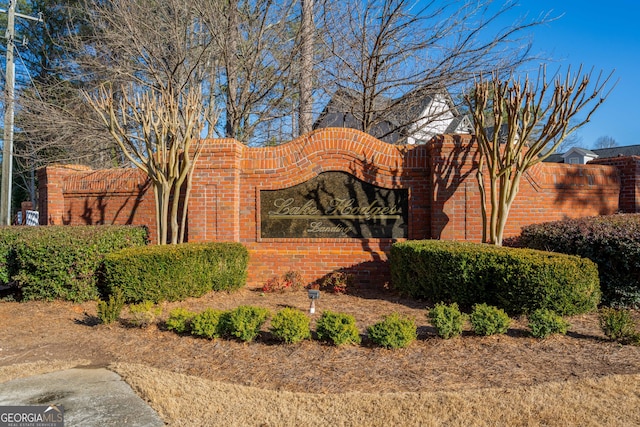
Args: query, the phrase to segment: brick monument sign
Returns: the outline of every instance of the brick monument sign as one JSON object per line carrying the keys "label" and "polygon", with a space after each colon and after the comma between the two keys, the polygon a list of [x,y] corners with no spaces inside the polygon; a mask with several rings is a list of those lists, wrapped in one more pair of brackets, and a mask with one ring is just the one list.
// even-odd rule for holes
{"label": "brick monument sign", "polygon": [[[393,242],[406,239],[449,239],[479,241],[482,233],[479,192],[475,173],[478,155],[471,135],[447,135],[436,137],[427,144],[414,146],[388,144],[356,130],[341,128],[329,128],[316,131],[275,147],[252,148],[230,139],[207,140],[195,170],[187,224],[188,241],[232,241],[244,243],[250,250],[249,283],[259,285],[274,275],[281,275],[289,270],[299,271],[307,282],[318,280],[335,270],[351,271],[362,286],[381,286],[389,281],[388,255]],[[145,176],[135,169],[90,170],[86,166],[48,166],[39,171],[41,224],[143,224],[149,227],[151,236],[155,237],[155,216],[153,193]],[[635,180],[629,181],[620,166],[600,163],[596,165],[540,164],[527,173],[511,212],[505,236],[517,234],[522,226],[542,221],[636,210]],[[638,164],[637,158],[626,162],[615,160],[629,169]]]}

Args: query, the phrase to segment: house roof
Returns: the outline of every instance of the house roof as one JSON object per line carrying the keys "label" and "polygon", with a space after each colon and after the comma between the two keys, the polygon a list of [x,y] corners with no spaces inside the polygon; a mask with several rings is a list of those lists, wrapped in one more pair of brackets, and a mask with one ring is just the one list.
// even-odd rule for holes
{"label": "house roof", "polygon": [[[417,123],[423,116],[424,112],[439,94],[443,95],[454,117],[453,121],[448,125],[447,133],[452,133],[461,128],[468,128],[468,119],[458,113],[447,90],[438,91],[431,89],[416,89],[399,98],[377,97],[372,109],[375,117],[375,124],[369,133],[389,143],[396,143],[406,138],[413,124]],[[363,113],[359,111],[359,93],[351,89],[343,88],[336,91],[314,124],[314,129],[329,127],[344,127],[360,129],[360,121],[358,116]]]}
{"label": "house roof", "polygon": [[574,147],[566,153],[556,153],[548,157],[545,162],[563,163],[566,154],[573,150],[575,152],[579,150],[589,153],[593,153],[590,156],[596,155],[598,159],[625,156],[640,156],[640,145],[631,145],[629,146],[624,146],[608,148],[588,150],[577,147]]}
{"label": "house roof", "polygon": [[624,156],[640,156],[640,145],[632,145],[628,146],[613,147],[609,148],[597,149],[591,150],[597,154],[598,154],[599,158],[606,158]]}
{"label": "house roof", "polygon": [[580,156],[596,158],[600,156],[599,155],[593,151],[586,149],[578,147],[572,147],[565,153],[561,155],[565,160],[568,156],[569,156],[574,153],[580,155]]}

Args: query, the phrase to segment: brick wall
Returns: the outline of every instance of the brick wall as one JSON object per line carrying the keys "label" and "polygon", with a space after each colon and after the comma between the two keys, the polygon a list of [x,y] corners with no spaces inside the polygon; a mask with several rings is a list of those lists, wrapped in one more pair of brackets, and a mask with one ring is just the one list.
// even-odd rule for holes
{"label": "brick wall", "polygon": [[630,156],[628,157],[618,157],[592,160],[589,164],[600,165],[607,165],[616,167],[620,174],[621,189],[619,195],[619,211],[626,213],[633,213],[640,212],[640,202],[638,198],[640,195],[640,157],[636,156]]}
{"label": "brick wall", "polygon": [[[401,146],[387,144],[361,132],[349,129],[321,129],[277,147],[251,148],[230,139],[208,140],[195,170],[188,217],[188,241],[236,241],[244,243],[251,251],[249,282],[257,285],[276,274],[282,274],[290,269],[300,271],[307,282],[319,279],[336,269],[346,269],[355,273],[361,285],[380,286],[389,280],[388,257],[392,239],[293,239],[268,239],[260,237],[260,191],[286,188],[304,182],[327,170],[347,172],[368,183],[384,188],[409,190],[409,222],[408,235],[410,239],[438,238],[479,241],[481,237],[480,202],[475,173],[477,154],[470,136],[447,135],[436,138],[429,145]],[[143,175],[137,171],[123,169],[103,171],[74,170],[68,167],[47,167],[39,172],[43,224],[146,224],[155,235],[155,219],[153,193]],[[522,225],[562,218],[613,213],[617,210],[620,196],[620,177],[617,167],[609,165],[576,165],[542,164],[535,167],[522,181],[520,192],[511,212],[506,235],[516,235]]]}

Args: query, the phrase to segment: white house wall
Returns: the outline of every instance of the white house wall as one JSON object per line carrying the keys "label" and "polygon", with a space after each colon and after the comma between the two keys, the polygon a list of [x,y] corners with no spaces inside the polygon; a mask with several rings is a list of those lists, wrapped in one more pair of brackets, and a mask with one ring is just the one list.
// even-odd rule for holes
{"label": "white house wall", "polygon": [[454,116],[445,97],[439,94],[434,97],[432,102],[425,108],[421,115],[422,118],[412,127],[416,130],[407,139],[407,144],[415,144],[424,143],[428,141],[436,135],[445,133]]}

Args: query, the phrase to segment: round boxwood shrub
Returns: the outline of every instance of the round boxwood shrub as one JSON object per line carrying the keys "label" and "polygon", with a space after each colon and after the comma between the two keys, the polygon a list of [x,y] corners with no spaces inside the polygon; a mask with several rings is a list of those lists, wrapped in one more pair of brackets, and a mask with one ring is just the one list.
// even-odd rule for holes
{"label": "round boxwood shrub", "polygon": [[350,315],[342,313],[337,313],[329,311],[324,311],[318,320],[316,326],[316,331],[318,339],[332,343],[335,345],[352,344],[359,344],[361,341],[354,317]]}
{"label": "round boxwood shrub", "polygon": [[447,339],[461,335],[465,321],[467,320],[467,316],[461,313],[457,303],[446,304],[444,303],[438,303],[433,308],[428,311],[427,316],[431,323],[435,327],[437,335],[442,338]]}
{"label": "round boxwood shrub", "polygon": [[385,317],[382,321],[370,326],[367,330],[369,338],[376,344],[382,347],[394,349],[406,347],[417,338],[417,328],[414,320],[410,318],[401,316],[397,313],[393,313]]}
{"label": "round boxwood shrub", "polygon": [[209,308],[198,314],[191,320],[191,334],[195,336],[211,339],[222,337],[225,333],[225,322],[224,318],[228,312]]}
{"label": "round boxwood shrub", "polygon": [[487,336],[497,334],[505,334],[510,326],[511,320],[505,311],[494,306],[490,306],[484,303],[480,304],[476,304],[470,316],[470,321],[475,334]]}
{"label": "round boxwood shrub", "polygon": [[569,325],[563,318],[563,317],[547,309],[539,309],[528,315],[529,327],[531,331],[531,335],[537,338],[545,338],[550,335],[555,334],[566,334]]}
{"label": "round boxwood shrub", "polygon": [[275,338],[283,342],[290,344],[299,342],[303,340],[311,338],[310,319],[304,312],[290,307],[286,307],[275,314],[271,321],[271,326],[270,331]]}
{"label": "round boxwood shrub", "polygon": [[170,310],[169,316],[165,323],[168,330],[173,331],[179,334],[184,333],[190,332],[192,319],[198,314],[180,307]]}
{"label": "round boxwood shrub", "polygon": [[246,342],[254,340],[258,335],[262,326],[266,321],[270,315],[269,310],[265,308],[252,306],[239,306],[228,313],[224,318],[224,328],[229,335],[238,339]]}

